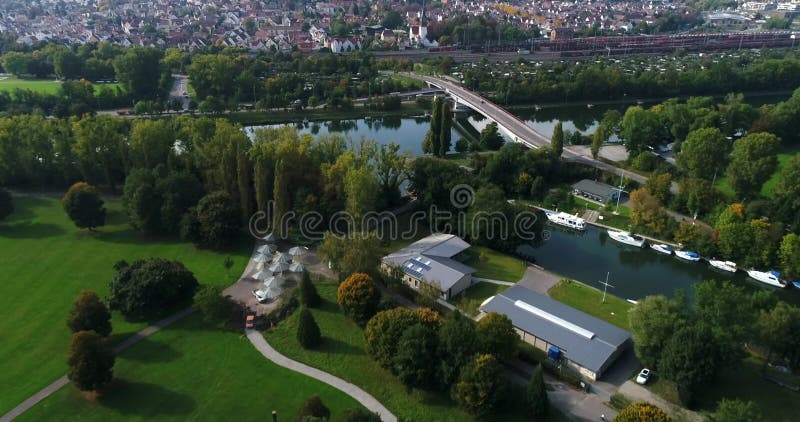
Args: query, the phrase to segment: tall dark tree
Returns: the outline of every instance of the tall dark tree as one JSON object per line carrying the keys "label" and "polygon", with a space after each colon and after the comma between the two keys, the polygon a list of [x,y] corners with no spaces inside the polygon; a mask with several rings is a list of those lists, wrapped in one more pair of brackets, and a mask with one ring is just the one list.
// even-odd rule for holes
{"label": "tall dark tree", "polygon": [[163,52],[156,48],[128,48],[123,54],[116,57],[113,62],[116,76],[119,81],[134,98],[141,99],[155,99],[161,96],[161,82],[162,72],[160,61],[163,56]]}
{"label": "tall dark tree", "polygon": [[553,134],[551,138],[551,146],[553,153],[555,157],[561,157],[563,152],[564,144],[564,134],[563,130],[562,123],[559,121],[554,128]]}
{"label": "tall dark tree", "polygon": [[454,311],[451,316],[446,319],[439,332],[439,343],[438,347],[440,358],[440,373],[442,385],[447,386],[451,385],[458,377],[460,371],[472,358],[479,350],[477,336],[475,332],[474,323],[465,317],[459,311]]}
{"label": "tall dark tree", "polygon": [[528,411],[529,415],[538,418],[544,417],[548,413],[549,407],[549,401],[546,388],[544,381],[542,365],[540,363],[536,368],[533,375],[530,380],[527,387],[526,396]]}
{"label": "tall dark tree", "polygon": [[419,322],[419,317],[415,312],[407,308],[401,307],[397,307],[379,312],[369,320],[365,329],[366,349],[370,356],[380,365],[385,368],[390,368],[392,364],[392,359],[396,355],[398,344],[397,339],[402,335],[405,330]]}
{"label": "tall dark tree", "polygon": [[689,325],[674,331],[661,352],[661,361],[658,366],[659,373],[666,379],[673,381],[677,387],[679,396],[682,403],[688,406],[692,403],[697,390],[701,385],[714,379],[720,365],[720,349],[714,340],[710,329],[703,322],[693,325]]}
{"label": "tall dark tree", "polygon": [[435,376],[438,361],[436,352],[437,340],[436,332],[429,325],[417,324],[406,329],[398,340],[397,352],[393,358],[393,371],[406,386],[427,389],[432,388],[436,382]]}
{"label": "tall dark tree", "polygon": [[444,101],[441,105],[442,109],[440,113],[441,123],[440,122],[439,149],[437,154],[441,157],[445,157],[447,153],[450,150],[452,141],[451,137],[452,119],[452,112],[451,107],[448,101]]}
{"label": "tall dark tree", "polygon": [[651,368],[659,368],[665,344],[676,330],[686,325],[688,318],[684,303],[680,300],[672,300],[660,295],[647,297],[636,305],[631,311],[629,318],[634,341],[636,355],[643,364]]}
{"label": "tall dark tree", "polygon": [[230,317],[232,309],[232,304],[228,297],[223,294],[223,287],[214,285],[203,285],[195,292],[193,300],[194,306],[202,316],[205,323],[211,325],[218,324],[225,321]]}
{"label": "tall dark tree", "polygon": [[13,200],[12,196],[9,191],[1,187],[0,188],[0,221],[4,220],[11,215],[14,211],[14,207]]}
{"label": "tall dark tree", "polygon": [[478,321],[476,328],[477,337],[481,348],[481,352],[491,354],[501,359],[509,359],[515,356],[519,339],[509,318],[505,315],[494,312],[490,312]]}
{"label": "tall dark tree", "polygon": [[303,348],[310,349],[319,345],[322,339],[320,329],[311,312],[307,308],[303,308],[300,313],[298,320],[298,324],[297,328],[296,337],[298,341]]}
{"label": "tall dark tree", "polygon": [[458,380],[451,390],[451,398],[471,414],[478,416],[482,416],[492,411],[506,390],[506,382],[501,373],[501,367],[495,356],[488,354],[479,354],[463,368]]}
{"label": "tall dark tree", "polygon": [[219,191],[208,194],[199,201],[195,211],[198,224],[200,245],[214,249],[223,249],[231,245],[238,234],[240,219],[239,210],[229,194],[225,192]]}
{"label": "tall dark tree", "polygon": [[111,314],[106,306],[99,298],[95,292],[86,290],[80,293],[73,305],[68,317],[67,324],[70,329],[73,333],[80,331],[93,331],[104,337],[108,336],[112,332],[111,318]]}
{"label": "tall dark tree", "polygon": [[312,281],[308,271],[304,271],[299,286],[300,303],[304,306],[310,308],[315,308],[321,304],[321,299]]}
{"label": "tall dark tree", "polygon": [[479,144],[482,149],[489,150],[498,150],[503,146],[504,140],[498,131],[498,127],[495,122],[491,122],[481,131],[479,139]]}
{"label": "tall dark tree", "polygon": [[442,120],[441,116],[443,111],[443,102],[441,98],[437,96],[434,100],[432,107],[432,111],[429,131],[426,137],[431,153],[435,155],[439,155],[441,148],[441,126]]}
{"label": "tall dark tree", "polygon": [[106,210],[104,206],[104,202],[100,197],[99,193],[96,188],[83,182],[79,182],[71,186],[62,200],[63,206],[68,216],[77,227],[92,230],[105,224]]}
{"label": "tall dark tree", "polygon": [[82,391],[96,391],[101,389],[109,383],[113,376],[113,368],[115,361],[115,354],[107,339],[92,331],[80,331],[73,334],[68,361],[69,368],[67,377]]}
{"label": "tall dark tree", "polygon": [[787,225],[794,231],[800,230],[800,156],[795,155],[784,164],[778,183],[773,192],[774,216]]}
{"label": "tall dark tree", "polygon": [[687,135],[686,139],[681,145],[680,153],[676,158],[679,169],[691,177],[711,180],[715,174],[722,174],[726,166],[730,149],[730,143],[718,128],[703,128],[691,132]]}
{"label": "tall dark tree", "polygon": [[727,172],[734,190],[739,198],[751,197],[758,194],[762,186],[769,178],[775,170],[777,163],[776,155],[780,144],[780,139],[770,133],[752,133],[738,140],[734,143]]}

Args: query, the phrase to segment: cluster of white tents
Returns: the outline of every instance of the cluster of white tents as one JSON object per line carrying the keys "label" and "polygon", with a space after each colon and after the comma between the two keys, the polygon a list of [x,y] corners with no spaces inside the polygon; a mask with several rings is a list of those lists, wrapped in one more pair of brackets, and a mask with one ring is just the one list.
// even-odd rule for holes
{"label": "cluster of white tents", "polygon": [[257,291],[257,297],[261,296],[270,299],[276,298],[281,292],[280,288],[285,283],[285,279],[281,275],[285,272],[300,273],[306,270],[305,264],[298,262],[294,262],[294,258],[308,253],[308,248],[301,246],[291,247],[287,253],[279,252],[274,244],[275,236],[271,233],[261,238],[267,243],[257,248],[256,253],[253,259],[257,264],[257,271],[249,276],[251,278],[264,283],[264,289]]}

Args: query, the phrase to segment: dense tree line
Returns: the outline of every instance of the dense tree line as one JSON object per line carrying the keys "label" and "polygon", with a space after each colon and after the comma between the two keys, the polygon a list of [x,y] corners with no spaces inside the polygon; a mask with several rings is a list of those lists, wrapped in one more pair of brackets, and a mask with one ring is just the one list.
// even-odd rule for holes
{"label": "dense tree line", "polygon": [[488,94],[496,101],[503,104],[528,104],[533,98],[538,103],[584,100],[603,100],[622,99],[626,97],[649,98],[664,98],[694,95],[715,95],[720,93],[740,91],[770,91],[795,89],[800,78],[800,60],[795,58],[741,57],[713,56],[685,64],[685,69],[678,69],[668,66],[662,70],[652,70],[638,69],[630,72],[612,60],[602,58],[577,64],[573,62],[556,62],[544,63],[532,72],[516,72],[507,77],[498,78],[489,68],[483,67],[464,70],[464,85]]}

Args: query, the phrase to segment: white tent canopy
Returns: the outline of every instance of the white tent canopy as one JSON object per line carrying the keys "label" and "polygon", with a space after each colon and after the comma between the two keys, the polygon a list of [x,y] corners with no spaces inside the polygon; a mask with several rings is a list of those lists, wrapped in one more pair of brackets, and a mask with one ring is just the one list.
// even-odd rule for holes
{"label": "white tent canopy", "polygon": [[264,280],[273,275],[272,273],[267,270],[262,269],[252,274],[250,277],[257,280]]}
{"label": "white tent canopy", "polygon": [[269,271],[272,271],[273,273],[277,273],[285,271],[291,266],[287,263],[276,263],[269,267]]}
{"label": "white tent canopy", "polygon": [[291,272],[302,272],[306,270],[306,268],[304,264],[300,263],[294,263],[290,265],[289,270]]}
{"label": "white tent canopy", "polygon": [[259,253],[253,259],[255,262],[260,263],[265,263],[270,261],[271,259],[272,258],[268,255],[263,254]]}
{"label": "white tent canopy", "polygon": [[268,234],[262,237],[261,236],[261,240],[268,242],[275,242],[276,238],[273,233],[272,232]]}
{"label": "white tent canopy", "polygon": [[291,255],[284,253],[278,253],[273,257],[272,262],[273,263],[287,263],[291,262],[292,258]]}
{"label": "white tent canopy", "polygon": [[305,255],[309,251],[307,247],[303,246],[296,246],[291,248],[290,248],[288,252],[293,256],[298,256]]}
{"label": "white tent canopy", "polygon": [[270,254],[274,253],[277,249],[274,245],[270,244],[267,244],[260,246],[257,250],[258,253],[263,254]]}
{"label": "white tent canopy", "polygon": [[278,276],[273,276],[275,277],[270,277],[264,280],[264,285],[268,287],[280,287],[284,285],[285,283],[285,278]]}

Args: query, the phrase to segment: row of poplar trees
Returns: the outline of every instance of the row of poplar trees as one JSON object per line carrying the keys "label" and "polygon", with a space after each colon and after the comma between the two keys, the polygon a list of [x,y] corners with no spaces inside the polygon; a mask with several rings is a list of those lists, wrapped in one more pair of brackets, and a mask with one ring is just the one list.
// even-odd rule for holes
{"label": "row of poplar trees", "polygon": [[423,153],[432,154],[439,157],[444,157],[451,147],[452,110],[450,105],[447,101],[443,101],[442,98],[437,96],[434,100],[430,125],[430,129],[426,135],[422,147]]}

